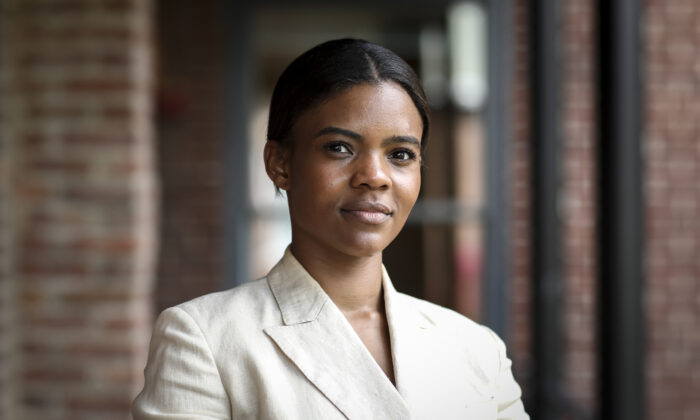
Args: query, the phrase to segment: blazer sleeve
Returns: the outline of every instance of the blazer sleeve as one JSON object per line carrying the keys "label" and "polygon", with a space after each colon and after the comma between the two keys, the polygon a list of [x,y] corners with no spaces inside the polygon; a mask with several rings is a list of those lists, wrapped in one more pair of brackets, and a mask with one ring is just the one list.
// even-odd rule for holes
{"label": "blazer sleeve", "polygon": [[487,329],[497,343],[499,362],[499,367],[496,396],[498,408],[498,414],[497,418],[500,420],[527,420],[529,417],[524,408],[521,397],[521,390],[513,376],[511,368],[512,364],[511,360],[507,357],[505,344],[494,332],[487,328]]}
{"label": "blazer sleeve", "polygon": [[151,340],[147,365],[145,369],[145,386],[132,405],[132,411],[134,420],[176,419],[227,419],[231,417],[229,401],[211,350],[200,328],[186,311],[177,307],[166,309],[157,319]]}

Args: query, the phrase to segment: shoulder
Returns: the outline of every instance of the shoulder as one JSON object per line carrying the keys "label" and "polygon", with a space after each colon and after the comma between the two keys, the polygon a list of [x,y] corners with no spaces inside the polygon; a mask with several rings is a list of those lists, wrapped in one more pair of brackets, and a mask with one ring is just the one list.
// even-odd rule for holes
{"label": "shoulder", "polygon": [[160,315],[157,324],[165,324],[173,327],[179,323],[187,323],[194,326],[206,337],[214,342],[218,341],[217,336],[240,333],[246,330],[261,329],[261,325],[278,323],[281,318],[279,311],[269,287],[267,280],[264,276],[263,278],[223,291],[205,295],[164,310]]}
{"label": "shoulder", "polygon": [[186,302],[180,304],[174,307],[187,313],[193,317],[208,320],[212,318],[217,318],[228,315],[243,315],[254,308],[264,305],[274,299],[272,296],[266,277],[249,282],[230,289],[201,296]]}

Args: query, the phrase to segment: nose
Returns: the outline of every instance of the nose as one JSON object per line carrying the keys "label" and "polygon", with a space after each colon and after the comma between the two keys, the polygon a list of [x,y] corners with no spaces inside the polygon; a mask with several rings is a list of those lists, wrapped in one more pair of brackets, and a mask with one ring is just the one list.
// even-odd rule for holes
{"label": "nose", "polygon": [[377,189],[381,190],[388,189],[391,185],[391,178],[388,172],[387,163],[382,157],[375,154],[364,154],[357,157],[355,162],[353,175],[351,179],[351,185],[356,188],[366,188],[374,190]]}

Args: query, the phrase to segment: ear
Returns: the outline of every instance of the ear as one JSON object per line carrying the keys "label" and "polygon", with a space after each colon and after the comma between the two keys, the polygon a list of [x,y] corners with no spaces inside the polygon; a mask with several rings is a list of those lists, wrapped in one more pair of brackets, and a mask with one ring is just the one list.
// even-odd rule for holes
{"label": "ear", "polygon": [[277,141],[272,140],[268,140],[265,145],[264,152],[264,162],[266,171],[269,177],[277,187],[286,191],[289,189],[290,183],[289,169],[290,163],[290,152],[289,148]]}

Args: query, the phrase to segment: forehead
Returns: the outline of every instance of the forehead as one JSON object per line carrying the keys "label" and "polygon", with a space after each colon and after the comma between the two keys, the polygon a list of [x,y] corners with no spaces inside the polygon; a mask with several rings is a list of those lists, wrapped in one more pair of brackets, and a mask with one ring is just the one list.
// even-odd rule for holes
{"label": "forehead", "polygon": [[405,90],[394,82],[382,82],[375,84],[362,84],[354,86],[335,95],[318,105],[302,113],[295,125],[295,135],[299,137],[306,137],[324,128],[331,126],[349,129],[364,135],[380,132],[389,135],[410,135],[420,139],[423,127],[421,116],[411,98]]}

